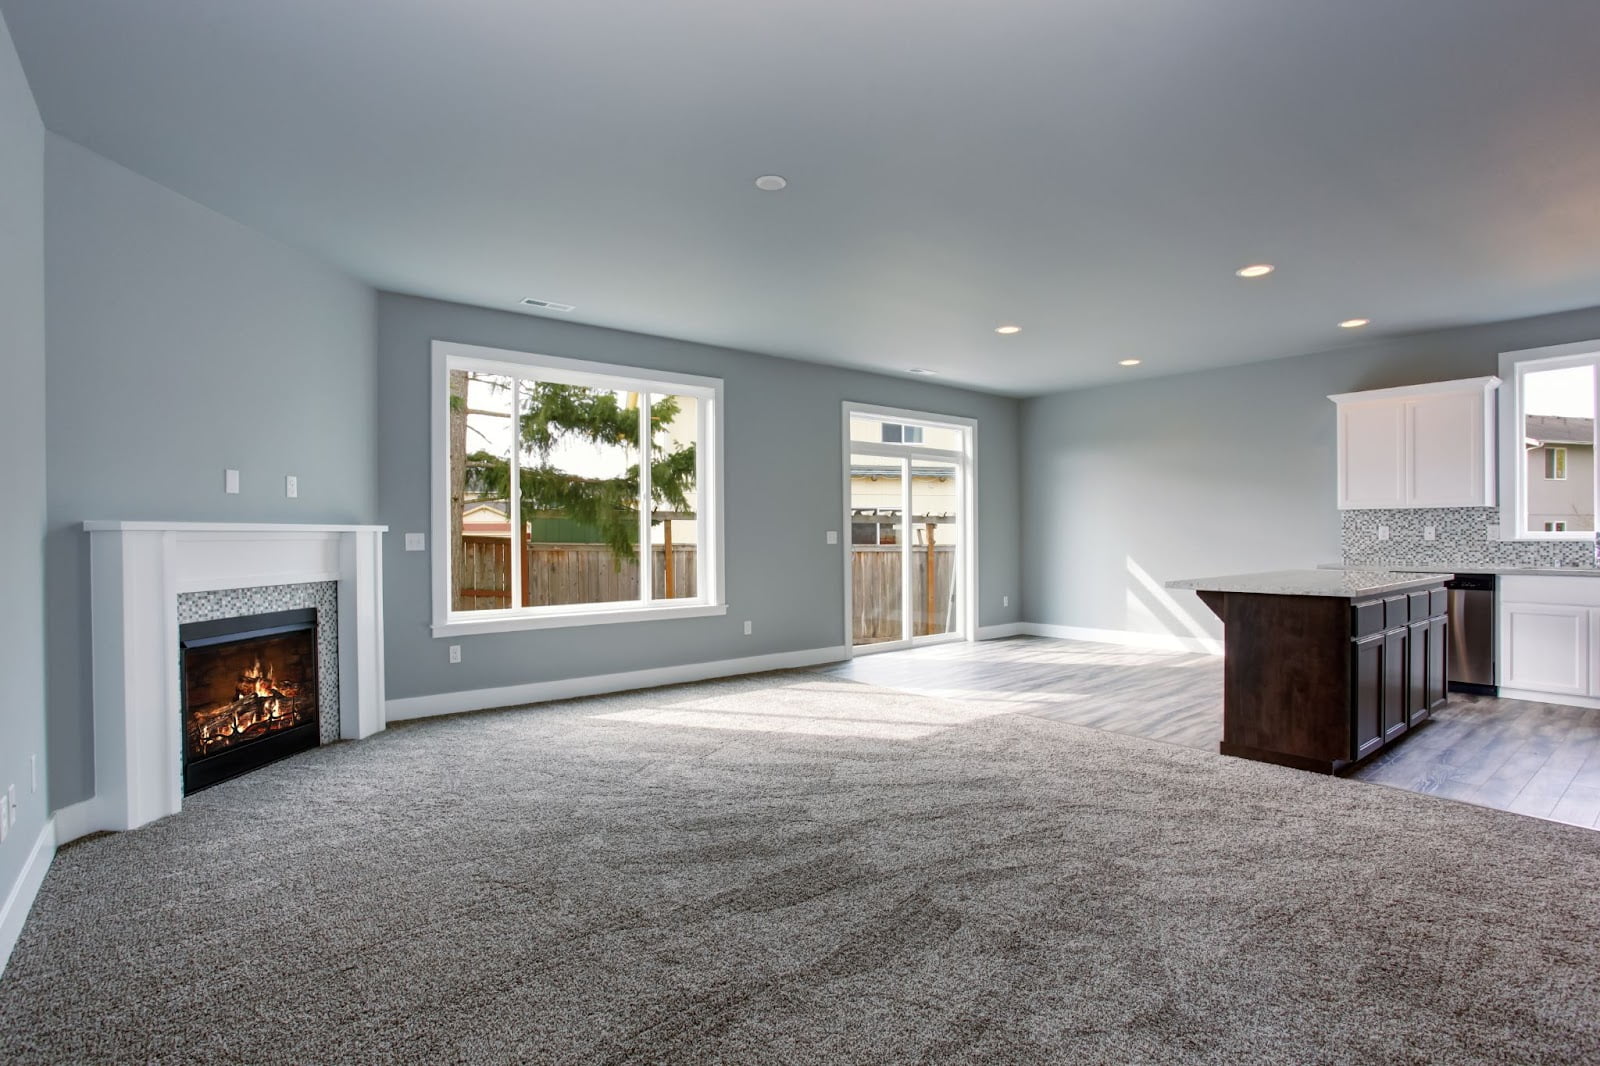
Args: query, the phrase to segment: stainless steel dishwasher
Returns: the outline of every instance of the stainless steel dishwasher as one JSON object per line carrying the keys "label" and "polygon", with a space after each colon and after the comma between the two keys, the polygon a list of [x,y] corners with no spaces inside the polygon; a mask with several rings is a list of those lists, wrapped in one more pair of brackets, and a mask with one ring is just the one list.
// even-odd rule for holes
{"label": "stainless steel dishwasher", "polygon": [[1492,574],[1457,573],[1448,584],[1448,656],[1447,677],[1449,690],[1490,695],[1498,695],[1495,679],[1496,627],[1496,576]]}

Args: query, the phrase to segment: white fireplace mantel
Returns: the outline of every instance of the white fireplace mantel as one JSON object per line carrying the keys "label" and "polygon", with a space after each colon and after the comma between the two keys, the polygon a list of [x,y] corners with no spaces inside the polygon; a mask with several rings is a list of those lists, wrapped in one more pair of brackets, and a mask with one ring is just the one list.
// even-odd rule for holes
{"label": "white fireplace mantel", "polygon": [[84,829],[128,830],[177,812],[182,805],[182,749],[177,598],[180,593],[329,581],[338,582],[340,734],[343,739],[360,739],[385,729],[382,613],[382,526],[116,521],[85,521],[90,538],[95,793]]}

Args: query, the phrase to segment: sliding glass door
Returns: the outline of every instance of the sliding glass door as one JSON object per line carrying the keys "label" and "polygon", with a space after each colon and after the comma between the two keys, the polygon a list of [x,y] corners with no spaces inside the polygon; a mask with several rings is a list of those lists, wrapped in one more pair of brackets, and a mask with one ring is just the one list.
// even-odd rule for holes
{"label": "sliding glass door", "polygon": [[850,640],[856,650],[878,650],[970,636],[968,512],[972,427],[901,412],[887,414],[879,408],[849,408],[846,413],[849,440],[845,473],[849,530],[847,550]]}

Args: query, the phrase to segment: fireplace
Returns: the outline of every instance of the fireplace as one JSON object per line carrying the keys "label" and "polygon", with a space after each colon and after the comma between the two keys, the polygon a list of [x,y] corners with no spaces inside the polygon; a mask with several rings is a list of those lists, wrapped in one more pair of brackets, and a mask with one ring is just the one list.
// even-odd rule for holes
{"label": "fireplace", "polygon": [[320,744],[316,608],[307,608],[180,625],[184,794],[189,794]]}

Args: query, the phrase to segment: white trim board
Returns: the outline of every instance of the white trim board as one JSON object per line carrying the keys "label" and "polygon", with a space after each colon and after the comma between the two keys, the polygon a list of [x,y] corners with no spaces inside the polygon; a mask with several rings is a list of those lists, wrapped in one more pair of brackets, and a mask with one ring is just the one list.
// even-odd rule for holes
{"label": "white trim board", "polygon": [[1224,649],[1223,641],[1216,638],[1182,637],[1176,635],[1024,622],[1020,624],[1022,633],[1042,637],[1102,643],[1153,650],[1178,651],[1221,656]]}
{"label": "white trim board", "polygon": [[0,909],[0,975],[3,973],[20,935],[44,877],[54,856],[56,844],[54,820],[47,820],[38,835],[26,861]]}
{"label": "white trim board", "polygon": [[1510,688],[1501,686],[1497,692],[1498,698],[1518,700],[1552,705],[1577,707],[1591,709],[1600,709],[1600,698],[1571,694],[1555,694]]}
{"label": "white trim board", "polygon": [[1028,635],[1027,623],[1019,622],[1006,623],[979,627],[977,633],[977,640],[988,640],[1001,639],[1023,635]]}
{"label": "white trim board", "polygon": [[849,658],[849,649],[843,645],[731,659],[491,688],[478,689],[391,700],[386,703],[386,720],[390,722],[614,693],[842,661]]}
{"label": "white trim board", "polygon": [[98,810],[94,797],[54,811],[51,817],[55,827],[56,845],[59,847],[93,833],[112,830],[112,826],[100,824]]}

